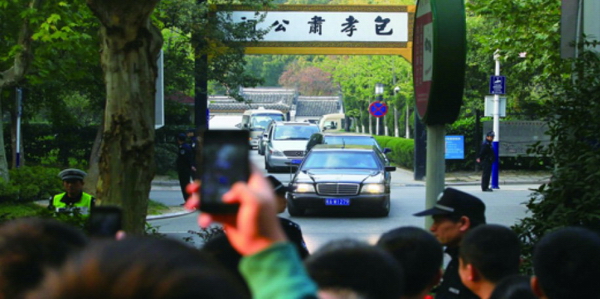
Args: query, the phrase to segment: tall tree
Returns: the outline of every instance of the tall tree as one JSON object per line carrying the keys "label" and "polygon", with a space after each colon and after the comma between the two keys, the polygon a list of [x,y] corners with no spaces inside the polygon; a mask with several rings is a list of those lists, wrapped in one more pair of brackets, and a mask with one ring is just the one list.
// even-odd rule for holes
{"label": "tall tree", "polygon": [[[9,1],[0,1],[0,5],[3,9],[3,13],[0,14],[0,18],[10,18],[12,12],[13,19],[15,15],[23,17],[20,23],[20,28],[10,27],[11,23],[2,23],[3,32],[18,32],[16,39],[16,43],[9,43],[10,36],[8,33],[3,40],[4,41],[0,46],[9,53],[7,57],[2,57],[2,61],[11,61],[11,65],[3,66],[8,68],[0,71],[0,118],[2,115],[1,105],[2,99],[2,90],[15,86],[21,81],[27,73],[32,61],[32,56],[31,37],[34,31],[31,18],[33,14],[40,6],[42,0],[31,0],[25,5],[21,5],[20,9],[8,10],[9,5]],[[5,180],[9,180],[7,158],[5,152],[2,123],[0,120],[0,177]]]}
{"label": "tall tree", "polygon": [[104,203],[120,205],[124,211],[124,229],[134,233],[143,233],[151,181],[154,175],[154,99],[157,70],[156,60],[163,41],[160,31],[152,23],[150,17],[159,0],[87,0],[88,5],[101,24],[101,61],[106,87],[106,104],[103,137],[101,145],[100,176],[97,186],[97,197]]}

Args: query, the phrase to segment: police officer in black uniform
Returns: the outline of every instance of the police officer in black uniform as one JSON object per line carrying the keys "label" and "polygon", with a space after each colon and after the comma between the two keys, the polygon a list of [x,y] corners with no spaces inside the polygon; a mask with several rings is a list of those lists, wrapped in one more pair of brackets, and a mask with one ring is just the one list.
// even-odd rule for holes
{"label": "police officer in black uniform", "polygon": [[184,204],[187,199],[188,195],[186,191],[186,187],[190,182],[193,178],[196,170],[194,158],[194,153],[190,144],[186,143],[187,134],[181,133],[177,135],[178,149],[178,155],[176,161],[176,166],[179,180],[184,202]]}
{"label": "police officer in black uniform", "polygon": [[482,167],[482,171],[481,186],[482,191],[490,192],[494,191],[489,187],[490,182],[490,178],[492,169],[492,165],[495,160],[495,153],[492,146],[492,142],[495,136],[495,132],[491,131],[486,134],[484,142],[482,143],[478,158],[476,159],[477,163],[480,163]]}
{"label": "police officer in black uniform", "polygon": [[[300,225],[286,218],[279,217],[280,222],[287,237],[295,246],[299,254],[302,259],[308,257],[309,253],[307,247],[303,238],[301,230]],[[287,204],[285,196],[289,189],[289,188],[281,183],[278,179],[271,175],[267,176],[267,178],[271,183],[274,189],[277,202],[278,206],[278,213],[281,213],[285,211]]]}
{"label": "police officer in black uniform", "polygon": [[475,227],[486,223],[485,214],[485,204],[478,198],[467,193],[451,188],[446,188],[441,195],[433,208],[412,215],[423,216],[431,215],[434,222],[429,229],[442,245],[446,247],[445,252],[452,258],[444,271],[441,284],[434,289],[436,299],[478,299],[479,297],[470,291],[462,282],[459,275],[459,258],[458,256],[460,243],[465,234],[471,229]]}

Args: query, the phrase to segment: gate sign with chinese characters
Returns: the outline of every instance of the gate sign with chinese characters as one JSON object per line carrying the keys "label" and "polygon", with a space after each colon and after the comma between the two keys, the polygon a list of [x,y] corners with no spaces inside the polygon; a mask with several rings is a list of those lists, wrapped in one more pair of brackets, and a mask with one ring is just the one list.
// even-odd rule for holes
{"label": "gate sign with chinese characters", "polygon": [[373,116],[379,118],[385,116],[387,113],[388,108],[386,102],[376,101],[370,104],[368,110],[369,108],[369,113]]}
{"label": "gate sign with chinese characters", "polygon": [[269,30],[261,41],[246,44],[246,54],[330,54],[401,55],[411,62],[412,32],[412,20],[414,16],[415,6],[356,5],[352,6],[318,5],[279,5],[275,8],[257,13],[249,8],[241,6],[234,6],[230,18],[233,23],[248,22],[258,30]]}

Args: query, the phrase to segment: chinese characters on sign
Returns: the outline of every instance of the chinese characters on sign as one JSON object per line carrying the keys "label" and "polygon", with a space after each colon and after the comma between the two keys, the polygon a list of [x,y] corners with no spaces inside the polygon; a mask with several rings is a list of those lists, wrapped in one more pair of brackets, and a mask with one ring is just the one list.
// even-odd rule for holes
{"label": "chinese characters on sign", "polygon": [[312,11],[308,12],[290,11],[272,11],[264,13],[264,21],[258,22],[259,16],[250,11],[234,11],[231,16],[233,22],[246,22],[258,30],[269,30],[262,41],[269,42],[282,42],[291,41],[295,42],[308,41],[325,41],[380,42],[409,42],[408,31],[408,12],[364,12]]}

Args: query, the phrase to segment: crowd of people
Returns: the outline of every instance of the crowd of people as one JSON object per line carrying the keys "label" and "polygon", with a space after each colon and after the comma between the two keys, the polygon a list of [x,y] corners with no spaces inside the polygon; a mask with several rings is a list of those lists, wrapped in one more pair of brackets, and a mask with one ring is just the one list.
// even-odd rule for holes
{"label": "crowd of people", "polygon": [[[298,224],[276,215],[286,208],[282,197],[287,188],[272,177],[265,178],[259,170],[254,169],[248,182],[238,182],[222,197],[225,203],[240,204],[237,214],[199,214],[198,222],[201,227],[207,227],[216,221],[222,225],[225,233],[210,240],[199,250],[178,241],[142,236],[94,239],[75,228],[51,219],[23,218],[3,223],[0,227],[0,299],[21,298],[257,298],[364,298],[478,298],[511,299],[546,298],[555,299],[600,297],[600,285],[596,281],[600,276],[600,235],[584,228],[574,227],[562,228],[547,234],[536,246],[533,256],[534,275],[530,277],[519,274],[521,258],[520,243],[515,233],[507,227],[486,223],[484,203],[477,197],[453,188],[446,188],[433,208],[415,214],[415,216],[432,216],[434,221],[429,231],[415,227],[396,227],[382,234],[375,245],[352,239],[333,240],[309,255]],[[197,209],[199,204],[199,183],[190,183],[186,191],[190,196],[184,205],[189,209]],[[444,252],[451,258],[444,268]]]}

